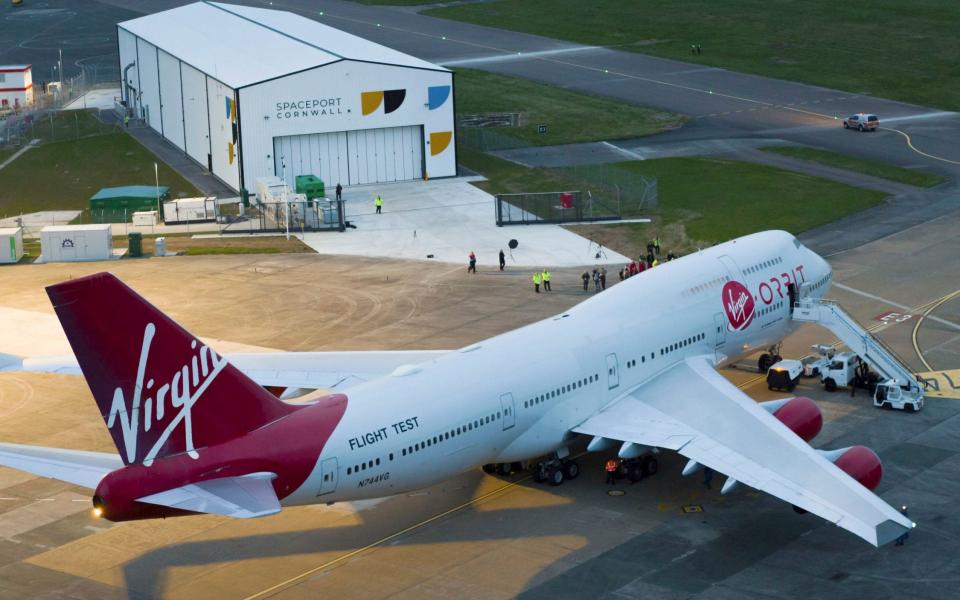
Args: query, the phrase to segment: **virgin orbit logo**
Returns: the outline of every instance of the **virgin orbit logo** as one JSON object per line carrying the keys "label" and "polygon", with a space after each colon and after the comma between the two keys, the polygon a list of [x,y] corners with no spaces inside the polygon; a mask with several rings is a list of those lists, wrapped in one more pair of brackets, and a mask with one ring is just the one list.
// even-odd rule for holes
{"label": "virgin orbit logo", "polygon": [[741,331],[746,329],[752,321],[755,307],[754,300],[748,289],[738,281],[730,281],[723,286],[722,293],[723,304],[729,324],[728,329],[732,331]]}
{"label": "virgin orbit logo", "polygon": [[[192,409],[205,391],[227,364],[226,360],[219,356],[205,345],[201,345],[197,351],[197,340],[192,341],[191,348],[196,353],[165,382],[158,382],[146,376],[151,345],[156,333],[156,326],[149,322],[145,327],[138,365],[135,386],[130,390],[131,402],[129,406],[123,388],[118,386],[115,390],[107,424],[110,429],[119,424],[122,433],[128,464],[137,461],[141,434],[150,432],[152,428],[165,428],[159,434],[154,444],[143,458],[143,464],[149,467],[181,423],[184,437],[184,446],[189,456],[198,459],[198,451],[194,448],[192,421]],[[165,412],[173,412],[168,417]]]}

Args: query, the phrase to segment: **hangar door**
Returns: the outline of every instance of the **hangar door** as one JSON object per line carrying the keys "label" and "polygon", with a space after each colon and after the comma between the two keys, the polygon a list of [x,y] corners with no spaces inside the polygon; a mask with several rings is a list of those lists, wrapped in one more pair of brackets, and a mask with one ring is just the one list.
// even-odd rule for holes
{"label": "hangar door", "polygon": [[345,184],[362,184],[411,180],[423,177],[423,143],[421,126],[400,127],[278,137],[274,138],[275,174],[286,179],[292,187],[296,175],[314,174],[319,177],[331,188],[339,182]]}

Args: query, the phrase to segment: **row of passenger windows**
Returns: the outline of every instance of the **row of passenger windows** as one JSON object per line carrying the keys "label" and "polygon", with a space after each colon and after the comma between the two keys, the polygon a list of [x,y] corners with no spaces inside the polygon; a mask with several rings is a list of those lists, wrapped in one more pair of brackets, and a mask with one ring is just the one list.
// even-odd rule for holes
{"label": "row of passenger windows", "polygon": [[818,289],[824,285],[829,281],[829,275],[823,277],[811,286],[812,289]]}
{"label": "row of passenger windows", "polygon": [[564,393],[568,393],[592,383],[599,381],[598,373],[588,377],[560,387],[535,397],[524,402],[524,408],[528,408],[554,398],[558,397]]}
{"label": "row of passenger windows", "polygon": [[[440,443],[495,422],[502,417],[502,411],[497,411],[461,426],[401,449],[401,456],[407,456],[433,446]],[[381,458],[376,458],[347,468],[346,474],[349,475],[371,469],[381,464]],[[394,453],[390,452],[387,460],[394,461]]]}
{"label": "row of passenger windows", "polygon": [[730,280],[730,276],[723,276],[689,288],[683,292],[683,295],[690,295],[700,293],[710,289],[718,287]]}
{"label": "row of passenger windows", "polygon": [[694,343],[705,339],[705,333],[699,333],[695,335],[660,349],[660,356],[664,355]]}
{"label": "row of passenger windows", "polygon": [[765,268],[767,268],[777,264],[781,264],[783,260],[781,257],[776,257],[776,258],[768,260],[762,262],[747,268],[744,273],[748,274],[753,273]]}
{"label": "row of passenger windows", "polygon": [[784,307],[784,301],[779,302],[775,303],[763,308],[758,311],[760,317],[773,312]]}

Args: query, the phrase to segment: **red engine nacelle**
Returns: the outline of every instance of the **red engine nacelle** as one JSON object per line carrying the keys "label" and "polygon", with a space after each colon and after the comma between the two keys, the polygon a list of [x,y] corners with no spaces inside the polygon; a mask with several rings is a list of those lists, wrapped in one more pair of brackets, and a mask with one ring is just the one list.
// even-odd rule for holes
{"label": "red engine nacelle", "polygon": [[830,451],[822,451],[825,456],[839,468],[852,477],[868,489],[873,490],[878,486],[882,477],[882,465],[877,453],[864,446],[853,446],[847,448]]}
{"label": "red engine nacelle", "polygon": [[808,442],[818,435],[821,430],[823,422],[822,414],[813,400],[807,397],[798,396],[793,398],[760,403],[761,405],[799,437]]}

